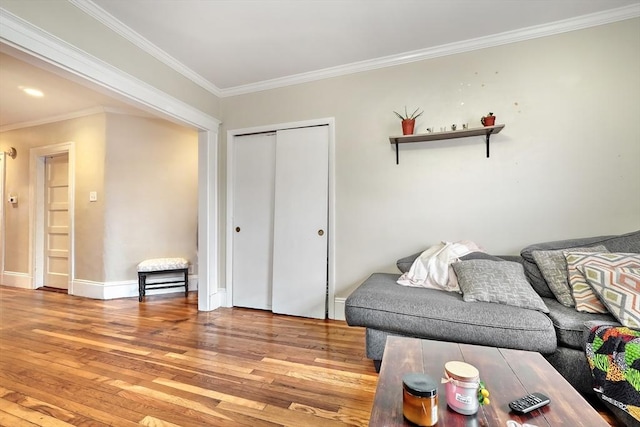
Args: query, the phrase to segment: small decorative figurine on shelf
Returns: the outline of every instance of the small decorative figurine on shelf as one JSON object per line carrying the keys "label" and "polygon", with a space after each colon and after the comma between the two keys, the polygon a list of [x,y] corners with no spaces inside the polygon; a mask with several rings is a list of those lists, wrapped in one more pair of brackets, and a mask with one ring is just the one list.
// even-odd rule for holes
{"label": "small decorative figurine on shelf", "polygon": [[490,126],[494,126],[495,124],[496,115],[495,117],[492,112],[489,112],[488,115],[481,118],[481,122],[485,127]]}
{"label": "small decorative figurine on shelf", "polygon": [[418,107],[414,112],[409,115],[405,105],[405,112],[404,116],[394,110],[395,115],[402,120],[403,135],[411,135],[414,133],[415,119],[421,116],[424,111],[419,111]]}
{"label": "small decorative figurine on shelf", "polygon": [[454,131],[457,129],[457,125],[456,124],[452,124],[451,126],[451,130]]}

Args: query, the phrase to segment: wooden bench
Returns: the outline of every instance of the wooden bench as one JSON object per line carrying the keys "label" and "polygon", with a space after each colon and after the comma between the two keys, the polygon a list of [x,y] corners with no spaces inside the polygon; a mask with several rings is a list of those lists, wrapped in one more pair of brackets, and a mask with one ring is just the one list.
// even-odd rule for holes
{"label": "wooden bench", "polygon": [[[183,258],[157,258],[145,260],[139,263],[137,267],[138,274],[139,294],[140,303],[146,295],[146,290],[174,288],[185,286],[185,297],[188,296],[188,271],[189,261]],[[176,275],[179,274],[184,276],[180,279],[162,280],[154,280],[148,283],[146,278],[151,275]]]}

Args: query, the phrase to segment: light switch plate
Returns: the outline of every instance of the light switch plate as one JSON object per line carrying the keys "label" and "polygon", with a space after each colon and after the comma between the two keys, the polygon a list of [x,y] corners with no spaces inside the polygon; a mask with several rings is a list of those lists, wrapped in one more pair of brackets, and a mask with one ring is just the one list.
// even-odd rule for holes
{"label": "light switch plate", "polygon": [[89,201],[92,202],[96,202],[97,200],[97,192],[93,191],[92,190],[89,194]]}

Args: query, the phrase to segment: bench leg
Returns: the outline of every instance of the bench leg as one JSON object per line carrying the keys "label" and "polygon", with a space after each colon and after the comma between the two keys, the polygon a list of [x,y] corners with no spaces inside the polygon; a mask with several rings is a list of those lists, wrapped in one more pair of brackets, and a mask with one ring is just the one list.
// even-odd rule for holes
{"label": "bench leg", "polygon": [[185,297],[188,297],[188,269],[185,269],[184,272],[185,290]]}
{"label": "bench leg", "polygon": [[146,279],[146,275],[142,273],[138,273],[139,285],[139,301],[140,303],[145,295]]}

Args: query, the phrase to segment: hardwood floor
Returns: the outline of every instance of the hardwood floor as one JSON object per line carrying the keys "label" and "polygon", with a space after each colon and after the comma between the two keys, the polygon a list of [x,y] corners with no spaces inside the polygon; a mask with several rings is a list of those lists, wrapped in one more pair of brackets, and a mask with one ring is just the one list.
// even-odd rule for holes
{"label": "hardwood floor", "polygon": [[112,425],[179,426],[310,426],[367,425],[377,379],[372,363],[364,357],[364,330],[349,327],[341,321],[322,321],[275,315],[261,311],[225,308],[206,313],[197,311],[196,293],[191,293],[188,299],[175,295],[147,297],[147,303],[138,303],[137,298],[101,301],[48,292],[0,287],[0,426]]}
{"label": "hardwood floor", "polygon": [[148,297],[146,303],[138,303],[137,298],[102,301],[76,297],[58,293],[28,290],[0,286],[0,426],[8,426],[254,426],[366,426],[368,422],[377,380],[373,365],[364,355],[364,329],[347,327],[342,321],[325,321],[275,315],[255,310],[222,308],[212,312],[197,312],[197,294],[191,293],[187,299],[176,294]]}

